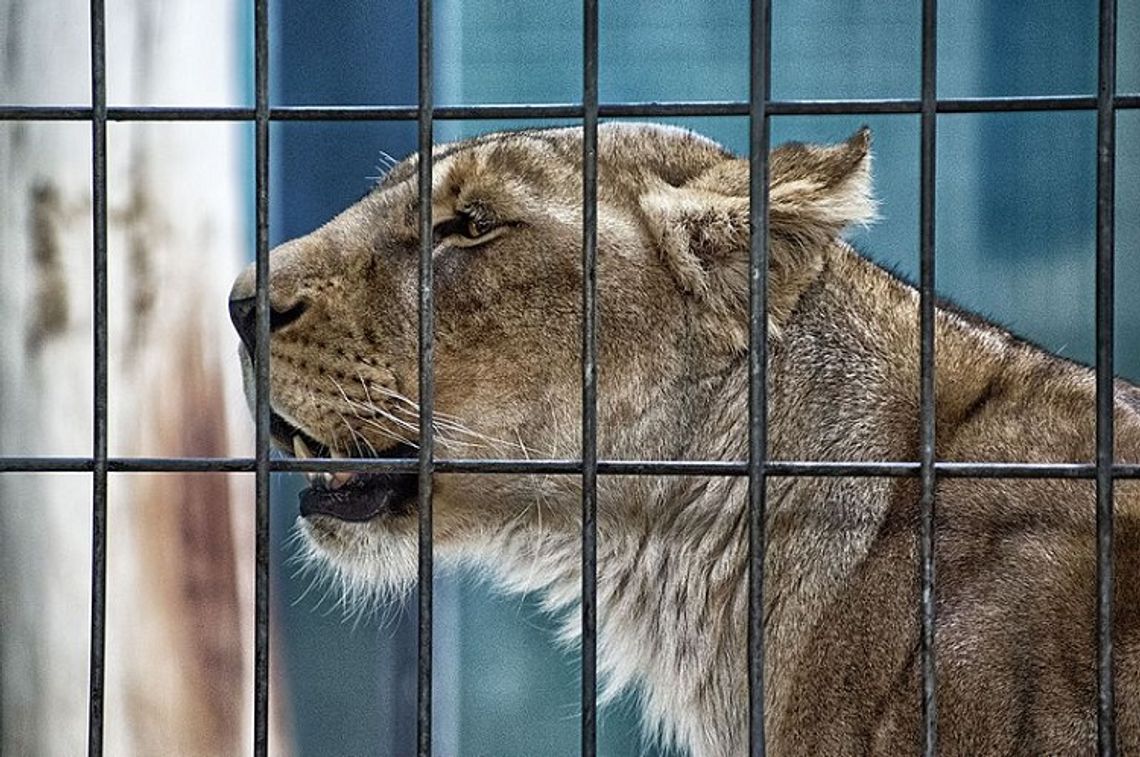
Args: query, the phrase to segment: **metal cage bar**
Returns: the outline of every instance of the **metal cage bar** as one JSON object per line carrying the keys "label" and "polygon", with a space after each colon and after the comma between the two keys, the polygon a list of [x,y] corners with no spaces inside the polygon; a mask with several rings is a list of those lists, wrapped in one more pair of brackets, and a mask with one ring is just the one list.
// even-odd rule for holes
{"label": "metal cage bar", "polygon": [[1097,716],[1098,754],[1108,757],[1116,753],[1113,654],[1113,540],[1114,464],[1114,287],[1115,117],[1114,104],[1116,69],[1116,0],[1100,0],[1098,21],[1099,33],[1097,111],[1096,262],[1096,490],[1097,642]]}
{"label": "metal cage bar", "polygon": [[[934,461],[936,476],[948,478],[1096,479],[1096,463],[991,463]],[[893,461],[851,462],[768,460],[764,465],[764,475],[770,477],[877,477],[896,478],[919,477],[920,462]],[[600,459],[597,464],[599,475],[748,476],[749,463],[745,461],[657,460]],[[247,473],[256,471],[256,458],[187,458],[111,457],[107,461],[107,471],[117,473],[149,473],[202,472]],[[581,462],[575,459],[459,459],[437,458],[433,467],[436,473],[461,473],[575,475],[582,472]],[[302,459],[269,459],[268,468],[270,472],[335,472],[340,471],[417,473],[418,459],[366,458],[339,459],[310,458]],[[82,457],[0,457],[0,473],[91,473],[95,468],[94,459]],[[1113,464],[1113,479],[1140,480],[1140,464]]]}
{"label": "metal cage bar", "polygon": [[748,423],[749,445],[748,474],[748,609],[747,628],[749,753],[753,757],[763,757],[766,753],[765,730],[764,641],[764,569],[766,525],[767,461],[768,277],[768,160],[770,137],[769,100],[771,61],[771,0],[751,0],[750,12],[749,188],[749,364]]}
{"label": "metal cage bar", "polygon": [[935,285],[936,103],[937,44],[937,0],[924,0],[922,14],[921,59],[920,170],[920,388],[920,514],[919,554],[920,558],[920,623],[921,711],[923,727],[923,752],[926,757],[937,755],[937,706],[935,648],[935,510],[936,500],[935,437],[935,340],[934,317]]}
{"label": "metal cage bar", "polygon": [[92,554],[89,669],[88,734],[88,754],[97,757],[103,753],[105,660],[108,449],[108,348],[107,220],[107,136],[105,14],[104,0],[91,0],[90,9],[92,165],[93,279],[93,349],[94,353],[92,493]]}
{"label": "metal cage bar", "polygon": [[255,462],[255,610],[253,750],[257,757],[265,757],[268,753],[269,645],[269,516],[271,479],[269,462],[270,440],[270,361],[269,338],[270,331],[268,206],[269,202],[269,17],[268,0],[256,0],[254,7],[255,47],[254,56],[255,110],[255,261],[256,283],[255,318],[256,340],[254,360],[255,374],[255,415],[256,437]]}
{"label": "metal cage bar", "polygon": [[419,328],[419,444],[417,470],[418,478],[418,543],[417,704],[417,752],[420,757],[431,757],[432,744],[433,538],[433,513],[434,437],[433,414],[434,405],[433,272],[432,169],[433,163],[433,37],[431,0],[418,0],[418,27],[419,41],[417,121],[419,158],[418,171],[419,234],[418,306]]}
{"label": "metal cage bar", "polygon": [[580,752],[583,757],[595,757],[597,749],[597,397],[597,258],[598,86],[598,0],[583,0],[583,103],[582,191],[583,203],[582,226],[582,273],[581,374],[582,378],[581,499],[581,636],[581,741]]}
{"label": "metal cage bar", "polygon": [[[1057,96],[1018,96],[939,99],[935,101],[936,113],[978,113],[1098,110],[1098,98],[1094,96],[1061,95]],[[847,99],[769,100],[766,109],[770,116],[799,115],[842,115],[921,114],[922,99],[886,98],[882,99]],[[748,116],[750,103],[746,101],[662,101],[599,103],[599,116],[603,118],[653,117]],[[583,118],[583,106],[572,103],[529,103],[525,104],[487,104],[440,106],[433,109],[434,120],[465,120]],[[401,121],[418,120],[417,106],[276,106],[269,109],[270,121]],[[112,106],[107,108],[107,121],[251,121],[256,119],[255,109],[241,106]],[[18,105],[0,105],[0,120],[87,121],[93,118],[92,107],[70,105]],[[1115,95],[1111,100],[1115,109],[1140,109],[1140,92]]]}
{"label": "metal cage bar", "polygon": [[[253,752],[268,755],[269,631],[268,515],[271,472],[358,470],[416,472],[420,482],[420,610],[417,693],[418,754],[431,754],[432,478],[436,472],[577,474],[582,480],[582,754],[593,755],[596,749],[596,491],[598,475],[686,475],[747,477],[749,486],[749,753],[764,755],[763,662],[763,573],[765,485],[768,477],[833,476],[917,477],[920,488],[921,657],[924,754],[937,753],[937,713],[934,641],[935,609],[934,520],[938,477],[1094,480],[1096,493],[1098,752],[1115,754],[1113,651],[1113,482],[1140,479],[1140,464],[1115,464],[1113,450],[1115,111],[1140,108],[1140,93],[1116,93],[1116,1],[1099,2],[1098,89],[1096,95],[957,98],[936,98],[936,0],[923,0],[922,81],[919,99],[770,100],[770,0],[751,2],[750,92],[748,101],[598,102],[598,2],[584,0],[583,102],[433,106],[431,0],[419,0],[419,92],[415,106],[270,106],[268,85],[269,41],[268,0],[254,0],[254,107],[107,106],[105,0],[90,0],[91,105],[0,105],[0,121],[90,121],[92,130],[93,264],[93,444],[91,457],[0,456],[0,472],[76,472],[92,474],[92,543],[88,755],[103,753],[106,593],[107,483],[109,472],[254,472],[256,486],[254,717]],[[934,414],[934,259],[935,141],[937,114],[1093,110],[1097,115],[1096,316],[1096,451],[1093,463],[950,462],[936,460]],[[771,115],[912,114],[920,115],[920,460],[847,463],[767,459],[766,406],[767,155]],[[749,458],[743,461],[606,460],[597,457],[596,275],[597,127],[599,117],[667,117],[671,116],[747,116],[750,120],[750,273]],[[582,455],[580,460],[435,460],[433,446],[431,146],[433,120],[518,119],[583,119]],[[269,246],[268,242],[269,124],[273,121],[396,121],[416,120],[419,128],[420,268],[419,301],[421,444],[418,460],[272,460],[269,455]],[[108,456],[107,122],[190,121],[253,122],[255,127],[256,275],[255,415],[257,447],[254,458],[113,458]]]}

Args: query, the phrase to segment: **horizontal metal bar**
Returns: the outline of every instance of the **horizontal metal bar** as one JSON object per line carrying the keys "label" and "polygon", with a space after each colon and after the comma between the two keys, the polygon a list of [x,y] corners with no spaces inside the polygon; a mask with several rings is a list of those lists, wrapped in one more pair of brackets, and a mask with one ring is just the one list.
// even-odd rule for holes
{"label": "horizontal metal bar", "polygon": [[[1094,96],[1069,95],[1063,96],[990,97],[942,99],[936,102],[937,113],[970,113],[1069,110],[1097,110],[1097,101]],[[767,102],[766,109],[772,115],[832,115],[917,114],[921,112],[921,100],[905,99],[778,100]],[[604,118],[748,116],[749,104],[745,101],[606,102],[599,105],[599,116]],[[529,103],[440,106],[433,110],[434,120],[547,119],[580,119],[583,115],[582,105],[570,103]],[[276,106],[269,110],[270,121],[411,121],[417,118],[416,106]],[[117,106],[106,109],[109,121],[253,121],[256,115],[254,107]],[[0,105],[0,121],[90,121],[94,115],[91,107],[70,105]],[[1140,109],[1140,93],[1116,95],[1112,104],[1115,109]]]}
{"label": "horizontal metal bar", "polygon": [[[1096,97],[1075,95],[1071,96],[1033,96],[961,98],[935,100],[935,113],[948,113],[1018,112],[1061,110],[1096,110]],[[898,113],[907,114],[920,114],[922,110],[922,99],[881,99],[877,100],[801,100],[772,101],[769,106],[769,112],[774,115],[884,114]],[[1118,105],[1118,107],[1138,107],[1135,105]]]}
{"label": "horizontal metal bar", "polygon": [[[952,478],[1088,479],[1095,478],[1096,465],[1092,463],[1046,463],[940,461],[933,463],[938,476]],[[765,465],[765,475],[781,477],[829,476],[874,477],[916,477],[920,470],[920,463],[905,461],[866,462],[797,461],[769,460]],[[748,461],[626,460],[598,460],[598,473],[608,475],[748,476]],[[255,472],[255,458],[108,458],[108,471],[118,473],[174,473],[197,472],[246,473]],[[461,473],[581,475],[582,462],[574,459],[437,459],[435,463],[436,473]],[[370,458],[366,459],[280,458],[268,461],[272,472],[334,472],[339,471],[415,473],[419,469],[417,459]],[[0,457],[0,473],[65,473],[92,472],[95,461],[85,457],[10,457]],[[1140,464],[1117,464],[1111,468],[1114,479],[1140,479]]]}

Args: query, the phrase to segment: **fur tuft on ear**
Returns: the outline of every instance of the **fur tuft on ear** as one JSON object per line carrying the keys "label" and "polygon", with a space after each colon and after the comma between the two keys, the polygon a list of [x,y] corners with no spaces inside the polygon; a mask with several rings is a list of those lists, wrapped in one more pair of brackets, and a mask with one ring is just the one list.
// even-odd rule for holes
{"label": "fur tuft on ear", "polygon": [[844,143],[829,146],[786,144],[773,151],[769,160],[770,185],[769,196],[771,224],[773,229],[794,230],[798,227],[815,227],[825,233],[835,234],[852,225],[867,225],[877,217],[877,206],[871,191],[871,136],[868,127],[863,127]]}

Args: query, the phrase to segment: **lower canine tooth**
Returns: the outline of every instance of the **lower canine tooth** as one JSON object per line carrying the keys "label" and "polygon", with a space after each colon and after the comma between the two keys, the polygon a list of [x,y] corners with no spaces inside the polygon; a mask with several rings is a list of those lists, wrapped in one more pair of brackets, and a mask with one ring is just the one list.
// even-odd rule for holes
{"label": "lower canine tooth", "polygon": [[322,488],[328,488],[331,480],[331,474],[322,472],[306,472],[304,473],[311,486]]}
{"label": "lower canine tooth", "polygon": [[296,458],[301,459],[314,457],[312,453],[305,441],[298,435],[293,435],[293,449]]}
{"label": "lower canine tooth", "polygon": [[337,489],[349,482],[353,478],[354,474],[350,472],[337,472],[332,474],[330,486],[333,489]]}

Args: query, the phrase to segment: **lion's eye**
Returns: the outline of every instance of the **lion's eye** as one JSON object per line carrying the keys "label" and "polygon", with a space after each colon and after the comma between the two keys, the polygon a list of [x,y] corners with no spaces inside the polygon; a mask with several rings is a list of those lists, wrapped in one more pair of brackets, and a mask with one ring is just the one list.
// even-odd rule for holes
{"label": "lion's eye", "polygon": [[494,224],[486,219],[468,216],[466,219],[465,230],[465,236],[471,239],[477,239],[489,233],[494,228]]}
{"label": "lion's eye", "polygon": [[433,234],[434,240],[437,244],[445,239],[450,239],[459,246],[471,246],[488,241],[503,227],[488,218],[465,214],[460,214],[436,225]]}

